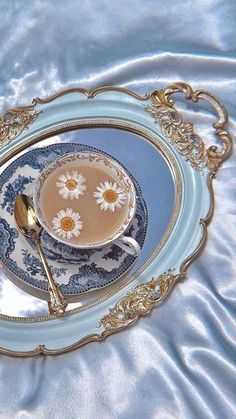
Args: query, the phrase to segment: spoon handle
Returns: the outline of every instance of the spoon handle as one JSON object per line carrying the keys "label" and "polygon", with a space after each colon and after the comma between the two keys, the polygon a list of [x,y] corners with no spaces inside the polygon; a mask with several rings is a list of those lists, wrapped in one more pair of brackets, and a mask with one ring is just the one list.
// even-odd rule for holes
{"label": "spoon handle", "polygon": [[35,239],[35,243],[45,271],[47,279],[49,283],[49,291],[50,297],[49,308],[50,314],[63,313],[64,313],[66,308],[68,304],[63,295],[60,291],[52,276],[51,270],[48,264],[41,246],[39,241]]}

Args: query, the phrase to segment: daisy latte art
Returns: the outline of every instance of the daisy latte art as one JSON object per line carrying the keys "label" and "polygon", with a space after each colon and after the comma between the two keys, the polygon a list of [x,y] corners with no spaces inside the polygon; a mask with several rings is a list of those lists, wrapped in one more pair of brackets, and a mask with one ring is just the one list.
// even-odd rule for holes
{"label": "daisy latte art", "polygon": [[[34,204],[37,215],[44,228],[55,238],[74,247],[83,248],[98,247],[119,239],[123,242],[120,246],[130,253],[138,254],[138,244],[131,238],[123,237],[123,234],[129,225],[135,213],[136,203],[135,188],[130,177],[119,163],[107,156],[99,153],[80,152],[67,154],[58,158],[43,170],[36,182],[34,197]],[[129,251],[130,243],[135,250]]]}

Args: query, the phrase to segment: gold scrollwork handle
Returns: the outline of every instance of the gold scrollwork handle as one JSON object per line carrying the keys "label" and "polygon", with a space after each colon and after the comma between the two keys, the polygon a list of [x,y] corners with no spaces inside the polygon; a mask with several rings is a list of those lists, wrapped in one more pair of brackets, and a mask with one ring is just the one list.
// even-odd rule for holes
{"label": "gold scrollwork handle", "polygon": [[[205,100],[214,107],[218,117],[217,121],[212,124],[216,135],[222,144],[220,151],[218,146],[212,145],[206,149],[204,144],[200,137],[193,133],[193,131],[190,133],[192,137],[192,151],[195,146],[195,157],[197,148],[198,150],[197,155],[198,159],[204,160],[207,166],[214,172],[215,172],[219,165],[231,154],[232,148],[232,138],[229,132],[225,129],[228,119],[228,115],[225,108],[218,98],[208,91],[200,90],[194,91],[189,84],[182,82],[177,82],[170,85],[165,89],[153,92],[151,96],[156,107],[160,106],[164,106],[175,111],[174,102],[170,97],[173,93],[183,93],[186,99],[194,102],[198,102],[201,99]],[[187,124],[183,122],[181,117],[181,121],[178,121],[178,125],[181,125],[183,135]],[[189,159],[194,164],[193,156],[193,152]],[[152,110],[153,117],[157,117],[156,116]],[[193,136],[195,137],[195,143],[194,145]],[[188,131],[192,131],[191,130],[188,125]],[[178,149],[178,151],[182,151]],[[163,115],[163,108],[162,113]],[[186,134],[185,139],[186,141]],[[183,137],[182,142],[183,144]]]}

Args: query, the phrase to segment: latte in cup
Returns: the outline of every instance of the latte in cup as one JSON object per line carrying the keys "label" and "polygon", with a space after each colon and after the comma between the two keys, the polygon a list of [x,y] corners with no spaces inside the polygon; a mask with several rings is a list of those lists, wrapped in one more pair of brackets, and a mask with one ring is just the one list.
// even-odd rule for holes
{"label": "latte in cup", "polygon": [[58,158],[42,171],[35,183],[35,190],[33,196],[35,210],[41,224],[48,233],[57,240],[76,248],[95,248],[113,242],[131,254],[138,255],[140,251],[139,245],[132,237],[128,237],[124,234],[135,214],[136,204],[136,192],[131,178],[120,164],[108,156],[94,152],[74,152],[62,156]]}
{"label": "latte in cup", "polygon": [[128,207],[129,202],[127,194],[124,189],[111,174],[99,167],[95,167],[77,162],[71,162],[57,169],[49,175],[42,188],[40,199],[40,206],[43,217],[47,224],[58,236],[77,244],[93,243],[95,245],[105,241],[115,233],[125,221],[127,217]]}

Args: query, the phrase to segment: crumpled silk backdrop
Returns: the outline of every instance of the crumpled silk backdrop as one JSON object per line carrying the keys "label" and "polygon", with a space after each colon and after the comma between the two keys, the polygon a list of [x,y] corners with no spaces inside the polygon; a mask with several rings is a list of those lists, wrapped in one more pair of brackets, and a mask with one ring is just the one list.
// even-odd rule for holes
{"label": "crumpled silk backdrop", "polygon": [[[4,419],[13,418],[136,418],[186,419],[193,418],[234,418],[236,410],[236,368],[235,361],[236,319],[235,254],[235,156],[232,156],[219,171],[214,184],[216,202],[214,218],[210,225],[207,245],[203,253],[188,270],[188,278],[178,285],[165,303],[128,330],[112,336],[102,343],[93,343],[76,351],[56,357],[43,357],[24,359],[16,359],[2,356],[0,362],[0,417]],[[56,1],[0,0],[0,106],[2,110],[21,104],[29,104],[33,97],[51,94],[61,89],[79,85],[88,88],[109,84],[124,86],[141,93],[163,87],[174,81],[183,80],[197,88],[210,90],[222,100],[229,112],[231,132],[235,131],[235,109],[236,99],[235,76],[236,4],[234,0],[175,1],[139,0]],[[209,144],[215,142],[210,124],[214,116],[205,105],[196,105],[197,115],[190,104],[185,108],[188,119],[197,121],[197,130]]]}

